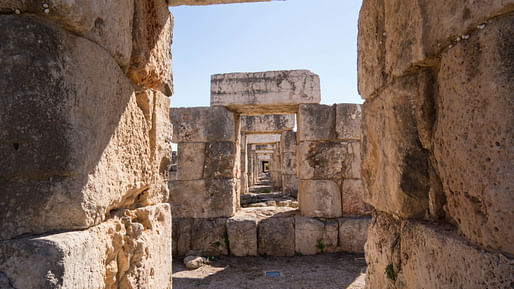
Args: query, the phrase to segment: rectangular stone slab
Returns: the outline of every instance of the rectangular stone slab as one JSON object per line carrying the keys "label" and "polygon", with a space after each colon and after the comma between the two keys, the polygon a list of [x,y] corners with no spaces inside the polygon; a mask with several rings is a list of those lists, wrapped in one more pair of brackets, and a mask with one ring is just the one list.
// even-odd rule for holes
{"label": "rectangular stone slab", "polygon": [[249,114],[262,113],[293,113],[297,111],[299,104],[310,103],[319,103],[321,99],[319,76],[309,71],[303,70],[295,70],[291,71],[274,71],[250,73],[239,73],[217,74],[211,76],[211,106],[225,106],[232,110]]}
{"label": "rectangular stone slab", "polygon": [[255,133],[280,133],[283,131],[294,129],[296,116],[293,114],[276,114],[274,115],[262,115],[258,116],[246,115],[241,116],[241,121],[240,123],[242,132]]}

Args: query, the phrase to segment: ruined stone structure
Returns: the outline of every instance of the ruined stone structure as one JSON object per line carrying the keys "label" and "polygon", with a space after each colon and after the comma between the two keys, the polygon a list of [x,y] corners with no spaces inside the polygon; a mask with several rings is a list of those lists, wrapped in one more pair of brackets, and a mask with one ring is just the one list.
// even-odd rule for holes
{"label": "ruined stone structure", "polygon": [[0,31],[3,37],[0,47],[0,148],[1,186],[0,211],[0,288],[171,288],[171,212],[168,202],[167,173],[171,155],[171,131],[169,121],[169,96],[172,92],[170,46],[172,35],[173,20],[165,0],[133,1],[0,1]]}
{"label": "ruined stone structure", "polygon": [[[174,254],[183,255],[190,250],[199,250],[211,255],[230,254],[238,256],[263,254],[281,256],[292,256],[296,253],[307,254],[341,251],[362,252],[367,233],[370,210],[362,201],[362,183],[360,177],[360,128],[361,110],[360,105],[342,104],[331,106],[320,105],[319,77],[307,71],[273,71],[275,72],[225,74],[212,76],[211,107],[170,109],[171,122],[174,128],[173,138],[178,144],[177,180],[170,181],[170,199],[174,220]],[[300,210],[289,210],[276,214],[264,215],[239,207],[241,191],[246,194],[248,187],[259,183],[258,176],[264,173],[264,163],[269,165],[271,184],[280,188],[283,180],[289,194],[298,192]],[[299,115],[298,133],[294,132],[295,114]]]}
{"label": "ruined stone structure", "polygon": [[[195,111],[185,109],[172,112],[171,120],[185,119],[174,130],[185,151],[203,151],[203,159],[189,159],[186,153],[178,163],[202,163],[204,167],[189,166],[192,175],[177,176],[171,192],[202,192],[192,200],[172,194],[173,214],[184,214],[174,222],[173,250],[179,253],[195,247],[210,253],[235,255],[317,253],[313,246],[319,239],[326,240],[326,250],[360,251],[366,219],[343,217],[355,210],[369,211],[362,203],[351,203],[362,185],[365,201],[373,207],[366,249],[368,288],[512,288],[514,265],[513,125],[514,1],[364,0],[360,14],[358,53],[359,91],[363,98],[360,148],[356,131],[360,110],[352,105],[320,106],[317,76],[303,72],[213,75],[211,107]],[[172,94],[170,46],[173,22],[167,5],[250,2],[254,0],[29,1],[0,0],[0,63],[0,288],[171,288],[171,212],[168,198],[167,173],[171,157],[168,96]],[[279,139],[283,190],[295,190],[292,169],[296,160],[299,200],[314,199],[313,193],[324,193],[315,203],[302,206],[301,215],[288,213],[269,218],[237,213],[242,151],[239,116],[264,113],[278,114],[298,113],[298,132],[282,131]],[[221,124],[219,128],[193,122],[195,113]],[[330,158],[341,160],[317,168],[318,162]],[[356,172],[359,150],[361,155],[362,179]],[[185,201],[196,201],[185,210]],[[325,111],[318,120],[315,110]],[[338,207],[338,188],[342,205]],[[319,185],[323,191],[312,190]]]}
{"label": "ruined stone structure", "polygon": [[359,91],[366,101],[363,106],[362,143],[362,170],[366,191],[365,200],[376,209],[370,227],[366,251],[368,288],[512,288],[514,278],[514,192],[513,142],[514,98],[514,1],[410,1],[364,0],[360,14],[358,47]]}

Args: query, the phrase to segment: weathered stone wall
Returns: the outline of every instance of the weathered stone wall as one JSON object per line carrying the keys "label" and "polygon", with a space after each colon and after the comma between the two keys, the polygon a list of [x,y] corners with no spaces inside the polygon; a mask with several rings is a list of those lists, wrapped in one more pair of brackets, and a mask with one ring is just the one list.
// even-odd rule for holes
{"label": "weathered stone wall", "polygon": [[298,113],[297,156],[298,177],[300,181],[298,194],[300,209],[304,216],[331,218],[336,218],[346,215],[366,215],[370,213],[368,207],[362,200],[362,185],[360,169],[360,133],[361,107],[357,104],[337,104],[332,106],[315,104],[302,104]]}
{"label": "weathered stone wall", "polygon": [[363,177],[366,189],[365,200],[376,209],[370,228],[366,252],[368,267],[367,288],[507,288],[512,286],[514,267],[514,229],[513,161],[514,149],[512,133],[514,118],[513,92],[514,60],[514,1],[414,1],[364,0],[360,13],[358,50],[359,90],[364,99],[362,134]]}
{"label": "weathered stone wall", "polygon": [[324,219],[300,216],[299,211],[290,211],[268,216],[242,209],[234,216],[230,218],[213,218],[207,219],[173,218],[173,254],[177,256],[183,256],[191,250],[198,250],[207,255],[214,255],[254,256],[258,255],[277,256],[293,256],[297,253],[305,255],[334,252],[340,252],[363,253],[368,231],[369,217]]}
{"label": "weathered stone wall", "polygon": [[176,180],[169,181],[170,195],[170,203],[172,207],[173,216],[179,218],[203,218],[230,217],[234,215],[239,201],[240,155],[239,132],[239,116],[223,107],[199,107],[197,108],[170,108],[170,117],[173,128],[173,142],[178,143],[177,156],[177,167]]}
{"label": "weathered stone wall", "polygon": [[0,272],[13,288],[171,288],[171,260],[155,253],[171,251],[170,209],[166,202],[169,194],[166,184],[170,153],[171,133],[168,118],[169,96],[172,92],[170,47],[173,22],[165,0],[131,1],[81,2],[57,1],[0,1],[0,31],[4,37],[0,52],[1,66],[0,71],[0,157],[2,198],[0,202]]}

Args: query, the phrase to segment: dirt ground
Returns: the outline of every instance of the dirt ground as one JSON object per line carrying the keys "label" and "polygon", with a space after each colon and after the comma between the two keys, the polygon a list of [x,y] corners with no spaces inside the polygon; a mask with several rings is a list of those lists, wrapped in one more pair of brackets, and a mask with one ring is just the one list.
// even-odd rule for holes
{"label": "dirt ground", "polygon": [[[321,289],[343,288],[360,289],[364,288],[366,264],[363,255],[357,255],[340,253],[309,256],[281,257],[232,257],[222,256],[208,264],[195,270],[188,270],[182,262],[183,258],[174,258],[173,263],[173,289],[201,288],[222,289],[250,288],[261,289],[281,288],[288,289]],[[264,273],[269,271],[280,272],[281,277],[266,277]]]}

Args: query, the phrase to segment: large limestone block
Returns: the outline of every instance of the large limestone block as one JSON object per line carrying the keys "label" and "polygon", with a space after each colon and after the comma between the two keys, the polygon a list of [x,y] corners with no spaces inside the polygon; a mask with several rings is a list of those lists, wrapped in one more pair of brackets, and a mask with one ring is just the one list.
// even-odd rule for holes
{"label": "large limestone block", "polygon": [[[56,0],[50,1],[14,0],[0,0],[0,12],[13,13],[17,11],[21,13],[36,13],[57,23],[62,27],[71,32],[94,42],[107,50],[122,68],[126,69],[129,63],[132,49],[132,27],[134,12],[134,1],[129,0],[113,1],[76,1]],[[48,8],[43,7],[43,3],[47,4]]]}
{"label": "large limestone block", "polygon": [[296,198],[298,194],[298,190],[299,182],[298,177],[295,175],[282,175],[282,190],[284,194],[292,196]]}
{"label": "large limestone block", "polygon": [[240,154],[237,154],[238,150],[235,142],[212,142],[205,145],[205,155],[204,170],[203,174],[204,178],[239,178],[240,158]]}
{"label": "large limestone block", "polygon": [[389,278],[386,272],[397,272],[401,266],[400,253],[400,237],[401,221],[386,213],[375,212],[373,215],[369,225],[367,242],[365,244],[365,256],[367,265],[366,278],[366,289],[376,288],[397,289],[393,280]]}
{"label": "large limestone block", "polygon": [[357,62],[358,80],[358,91],[362,98],[367,99],[371,97],[379,88],[383,86],[388,77],[385,70],[385,42],[386,38],[385,27],[385,19],[384,0],[363,0],[359,15],[358,28],[358,44],[357,48],[358,54]]}
{"label": "large limestone block", "polygon": [[471,241],[513,255],[514,251],[512,244],[514,237],[513,225],[514,221],[514,152],[513,137],[514,116],[513,93],[514,89],[512,60],[514,48],[514,17],[510,15],[494,20],[483,29],[473,33],[469,39],[460,43],[443,54],[438,80],[439,84],[439,101],[437,105],[437,118],[434,136],[434,153],[447,201],[448,213],[455,220],[463,234]]}
{"label": "large limestone block", "polygon": [[173,94],[171,58],[171,46],[174,21],[173,17],[168,9],[166,0],[147,0],[145,1],[135,1],[134,10],[132,46],[132,51],[130,59],[130,63],[127,74],[137,88],[138,87],[158,89],[169,96]]}
{"label": "large limestone block", "polygon": [[250,114],[261,113],[295,113],[298,109],[298,104],[309,103],[319,103],[321,98],[319,76],[309,71],[303,70],[294,70],[290,71],[274,71],[250,73],[239,73],[219,74],[211,76],[211,106],[225,106],[236,111]]}
{"label": "large limestone block", "polygon": [[0,19],[0,27],[5,45],[1,45],[2,73],[0,85],[3,95],[0,100],[0,134],[1,184],[4,193],[0,202],[0,239],[8,239],[21,234],[35,234],[55,230],[87,228],[101,222],[111,210],[120,207],[130,207],[139,202],[146,204],[148,200],[159,201],[167,196],[149,196],[153,176],[150,131],[143,108],[139,106],[131,85],[124,75],[119,66],[105,50],[92,42],[72,35],[63,30],[52,28],[34,18],[2,15]]}
{"label": "large limestone block", "polygon": [[271,115],[263,115],[255,116],[247,115],[241,116],[241,131],[249,133],[280,133],[283,131],[292,130],[295,125],[295,114],[281,114]]}
{"label": "large limestone block", "polygon": [[368,237],[368,227],[370,222],[370,218],[342,218],[338,219],[339,225],[339,245],[342,251],[354,253],[364,253],[364,247]]}
{"label": "large limestone block", "polygon": [[343,142],[301,142],[299,145],[297,159],[298,157],[298,170],[300,179],[307,179],[334,180],[340,184],[346,172],[352,171],[352,168],[354,156],[349,154],[348,149],[348,144]]}
{"label": "large limestone block", "polygon": [[179,143],[177,147],[177,167],[176,180],[199,180],[204,178],[204,167],[206,147],[206,143],[189,143]]}
{"label": "large limestone block", "polygon": [[295,251],[304,255],[314,255],[320,253],[324,253],[335,252],[338,245],[338,224],[337,220],[330,220],[324,221],[314,218],[297,216],[295,219]]}
{"label": "large limestone block", "polygon": [[394,77],[405,75],[420,66],[433,65],[439,54],[451,44],[456,42],[465,37],[472,31],[477,30],[477,26],[499,15],[508,13],[514,10],[514,1],[510,0],[476,1],[470,0],[449,2],[441,0],[406,1],[394,0],[365,0],[362,5],[359,20],[358,53],[359,92],[366,99],[374,96],[375,92]]}
{"label": "large limestone block", "polygon": [[170,203],[172,207],[173,216],[177,218],[205,218],[230,217],[235,214],[236,206],[236,179],[221,179],[210,179],[186,181],[169,181],[170,199]]}
{"label": "large limestone block", "polygon": [[392,213],[404,217],[423,217],[428,209],[429,177],[429,167],[428,152],[422,146],[420,142],[417,127],[416,113],[412,104],[417,98],[424,98],[426,94],[431,94],[426,89],[425,82],[429,81],[425,74],[421,73],[396,80],[394,84],[383,89],[378,97],[366,101],[363,106],[362,138],[362,177],[365,184],[365,191],[364,200],[379,210]]}
{"label": "large limestone block", "polygon": [[300,209],[302,216],[329,218],[336,218],[342,216],[341,193],[340,188],[335,182],[328,180],[301,180],[299,186],[299,191],[298,193]]}
{"label": "large limestone block", "polygon": [[316,104],[302,104],[299,109],[298,118],[298,131],[297,133],[298,141],[313,141],[334,140],[336,136],[335,126],[336,120],[335,107],[333,106]]}
{"label": "large limestone block", "polygon": [[336,122],[335,124],[336,138],[340,140],[360,140],[361,132],[360,124],[361,122],[362,109],[360,104],[342,103],[344,104],[336,104],[336,117],[335,115]]}
{"label": "large limestone block", "polygon": [[194,219],[193,222],[191,237],[192,235],[192,250],[199,251],[209,256],[228,255],[228,238],[226,226],[227,218],[217,218],[215,219]]}
{"label": "large limestone block", "polygon": [[185,218],[173,218],[172,222],[173,224],[172,230],[173,242],[173,256],[184,256],[191,250],[192,230],[193,219]]}
{"label": "large limestone block", "polygon": [[197,107],[193,108],[170,108],[170,119],[173,126],[173,142],[202,142],[225,141],[235,141],[236,137],[235,132],[236,120],[233,113],[223,107]]}
{"label": "large limestone block", "polygon": [[397,288],[425,288],[429,289],[444,288],[510,288],[514,279],[514,259],[511,259],[500,253],[491,253],[477,248],[467,242],[451,228],[407,221],[402,227],[401,244],[402,265],[397,280]]}
{"label": "large limestone block", "polygon": [[343,216],[357,216],[368,215],[372,212],[370,206],[366,204],[363,200],[364,190],[362,180],[358,179],[346,179],[343,181],[342,192],[342,204]]}
{"label": "large limestone block", "polygon": [[281,133],[280,144],[280,151],[283,153],[296,153],[297,139],[296,132],[291,130],[289,130]]}
{"label": "large limestone block", "polygon": [[348,153],[351,158],[351,165],[347,167],[346,168],[343,172],[343,177],[346,178],[360,179],[362,175],[361,174],[361,146],[360,142],[352,142],[348,144]]}
{"label": "large limestone block", "polygon": [[297,158],[296,153],[282,153],[282,174],[291,175],[296,175],[297,173]]}
{"label": "large limestone block", "polygon": [[82,231],[67,232],[36,237],[29,237],[4,241],[0,241],[0,271],[6,276],[13,288],[171,288],[171,216],[168,203],[159,205],[131,210],[118,211],[112,218],[101,224]]}
{"label": "large limestone block", "polygon": [[230,252],[231,255],[238,256],[257,256],[257,220],[255,214],[243,214],[241,213],[227,220],[227,229]]}
{"label": "large limestone block", "polygon": [[252,135],[247,135],[247,144],[274,144],[281,141],[280,140],[281,135],[279,134],[250,134]]}
{"label": "large limestone block", "polygon": [[295,252],[294,248],[295,246],[294,217],[270,217],[260,221],[258,225],[258,251],[259,255],[278,256],[294,256]]}

